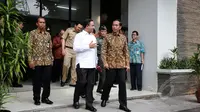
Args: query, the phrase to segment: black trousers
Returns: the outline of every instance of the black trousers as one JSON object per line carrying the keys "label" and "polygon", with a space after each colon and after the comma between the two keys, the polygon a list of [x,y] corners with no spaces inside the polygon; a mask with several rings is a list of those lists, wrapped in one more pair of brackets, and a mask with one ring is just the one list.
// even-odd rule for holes
{"label": "black trousers", "polygon": [[60,79],[60,78],[62,75],[63,61],[63,59],[55,59],[54,62],[53,66],[52,79],[53,82],[61,80]]}
{"label": "black trousers", "polygon": [[50,96],[50,88],[51,74],[52,66],[48,65],[50,66],[36,66],[34,70],[33,81],[33,94],[34,98],[32,99],[36,100],[40,100],[41,87],[43,86],[43,88],[42,99],[47,98]]}
{"label": "black trousers", "polygon": [[103,89],[103,93],[101,97],[102,100],[108,100],[109,98],[110,91],[113,84],[115,80],[116,79],[119,85],[119,90],[118,94],[119,100],[120,105],[126,106],[127,104],[127,99],[126,86],[125,75],[126,69],[124,68],[120,69],[106,69],[106,77]]}
{"label": "black trousers", "polygon": [[142,88],[142,74],[141,65],[143,64],[139,63],[131,63],[130,65],[130,69],[131,83],[132,89],[136,89],[141,90]]}
{"label": "black trousers", "polygon": [[104,85],[106,73],[105,74],[105,69],[103,63],[103,62],[100,55],[98,55],[98,60],[99,58],[98,63],[99,67],[100,66],[102,71],[98,71],[99,75],[99,83],[97,89],[97,91],[99,91],[103,89],[103,85]]}
{"label": "black trousers", "polygon": [[75,89],[74,94],[74,103],[79,101],[79,97],[85,92],[86,89],[86,105],[88,106],[92,106],[93,100],[93,91],[95,80],[95,68],[80,68],[80,66],[78,63],[76,68],[77,76],[77,80]]}

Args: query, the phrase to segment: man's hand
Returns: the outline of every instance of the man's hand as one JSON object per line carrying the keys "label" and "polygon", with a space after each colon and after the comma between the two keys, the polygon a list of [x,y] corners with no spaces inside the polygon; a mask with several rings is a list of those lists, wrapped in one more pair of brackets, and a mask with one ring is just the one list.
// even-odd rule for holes
{"label": "man's hand", "polygon": [[65,56],[66,54],[65,50],[62,50],[62,55]]}
{"label": "man's hand", "polygon": [[109,69],[108,64],[104,64],[104,68]]}
{"label": "man's hand", "polygon": [[130,71],[130,67],[128,66],[126,66],[126,70],[127,72]]}
{"label": "man's hand", "polygon": [[29,66],[31,69],[35,69],[35,65],[32,61],[31,63],[30,61]]}
{"label": "man's hand", "polygon": [[94,44],[92,40],[91,43],[89,45],[90,48],[94,48],[98,46],[97,45],[95,42]]}
{"label": "man's hand", "polygon": [[144,64],[144,60],[140,61],[143,63],[141,64]]}

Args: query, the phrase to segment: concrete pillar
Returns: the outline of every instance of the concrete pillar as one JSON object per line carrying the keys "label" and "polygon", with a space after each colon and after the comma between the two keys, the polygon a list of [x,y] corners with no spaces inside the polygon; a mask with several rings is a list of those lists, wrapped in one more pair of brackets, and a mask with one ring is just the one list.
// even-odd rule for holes
{"label": "concrete pillar", "polygon": [[133,30],[137,30],[138,31],[140,35],[140,39],[144,44],[146,49],[145,58],[145,63],[143,73],[143,89],[153,91],[157,91],[157,74],[156,72],[158,68],[161,59],[166,56],[169,56],[169,49],[176,47],[177,33],[177,0],[129,0],[128,5],[129,3],[128,16],[128,28],[129,40],[131,40],[131,34]]}

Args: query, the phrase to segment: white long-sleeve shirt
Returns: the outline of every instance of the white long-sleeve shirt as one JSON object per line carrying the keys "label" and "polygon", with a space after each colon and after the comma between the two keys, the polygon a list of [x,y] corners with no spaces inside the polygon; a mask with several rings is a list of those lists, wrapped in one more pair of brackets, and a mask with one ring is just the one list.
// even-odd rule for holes
{"label": "white long-sleeve shirt", "polygon": [[73,49],[76,53],[76,65],[79,64],[80,66],[80,68],[96,68],[97,60],[98,60],[97,57],[97,49],[95,48],[90,48],[89,45],[93,40],[93,43],[96,43],[97,42],[95,36],[83,30],[83,31],[79,33],[75,36],[73,45]]}

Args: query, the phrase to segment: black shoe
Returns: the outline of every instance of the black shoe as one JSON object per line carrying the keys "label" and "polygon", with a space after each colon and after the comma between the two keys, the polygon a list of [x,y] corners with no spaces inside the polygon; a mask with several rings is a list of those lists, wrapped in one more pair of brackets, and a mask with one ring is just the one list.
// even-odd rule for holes
{"label": "black shoe", "polygon": [[51,104],[53,104],[53,102],[47,98],[43,99],[42,98],[42,103]]}
{"label": "black shoe", "polygon": [[62,82],[61,80],[61,85],[60,83],[61,87],[63,87],[65,86],[65,82]]}
{"label": "black shoe", "polygon": [[101,105],[101,107],[105,107],[107,102],[106,100],[102,100]]}
{"label": "black shoe", "polygon": [[86,95],[81,95],[82,98],[86,98]]}
{"label": "black shoe", "polygon": [[70,85],[68,86],[74,87],[77,85],[68,84]]}
{"label": "black shoe", "polygon": [[35,100],[34,103],[36,105],[40,105],[40,103],[41,105],[40,100]]}
{"label": "black shoe", "polygon": [[120,104],[119,109],[122,110],[126,112],[130,112],[132,111],[128,109],[127,106],[123,106],[121,105]]}
{"label": "black shoe", "polygon": [[102,90],[98,90],[95,92],[102,94],[104,92]]}
{"label": "black shoe", "polygon": [[142,91],[142,89],[138,89],[138,91]]}
{"label": "black shoe", "polygon": [[91,111],[92,112],[96,112],[98,110],[92,106],[93,107],[87,106],[86,105],[86,109]]}
{"label": "black shoe", "polygon": [[137,90],[133,88],[129,89],[132,91],[133,90]]}
{"label": "black shoe", "polygon": [[79,109],[80,107],[79,102],[77,102],[73,104],[73,106],[75,109]]}

